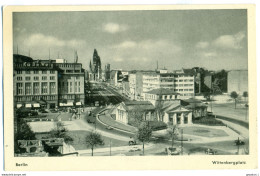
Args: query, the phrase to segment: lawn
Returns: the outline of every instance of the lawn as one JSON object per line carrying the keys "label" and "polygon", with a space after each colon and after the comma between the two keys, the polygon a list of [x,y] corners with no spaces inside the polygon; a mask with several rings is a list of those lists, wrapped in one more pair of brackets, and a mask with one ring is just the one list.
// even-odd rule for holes
{"label": "lawn", "polygon": [[224,137],[229,135],[225,132],[225,131],[217,129],[208,128],[202,127],[184,127],[180,128],[183,129],[183,133],[186,134],[198,136],[205,137],[210,137],[208,138],[215,137]]}
{"label": "lawn", "polygon": [[[85,137],[91,132],[78,130],[76,131],[69,131],[68,133],[74,140],[72,145],[76,150],[80,150],[89,149],[86,145],[85,141]],[[104,145],[102,146],[98,146],[95,148],[106,148],[110,147],[110,139],[111,141],[111,147],[125,146],[128,145],[128,142],[117,140],[115,139],[102,136],[102,138],[104,141]]]}
{"label": "lawn", "polygon": [[[70,131],[69,130],[68,135],[72,137],[74,141],[73,141],[72,145],[75,149],[76,150],[80,150],[91,149],[87,147],[85,141],[85,137],[91,132],[86,131],[78,130],[76,131]],[[128,142],[117,140],[115,139],[102,136],[102,138],[104,141],[104,145],[95,147],[96,148],[106,148],[110,147],[110,139],[111,141],[111,147],[115,147],[124,146],[128,145]],[[43,138],[49,135],[49,133],[36,133],[36,138],[39,139]]]}
{"label": "lawn", "polygon": [[100,115],[99,117],[100,121],[108,125],[109,126],[123,130],[131,132],[136,132],[137,130],[136,128],[128,125],[126,125],[122,123],[118,122],[113,119],[108,115]]}

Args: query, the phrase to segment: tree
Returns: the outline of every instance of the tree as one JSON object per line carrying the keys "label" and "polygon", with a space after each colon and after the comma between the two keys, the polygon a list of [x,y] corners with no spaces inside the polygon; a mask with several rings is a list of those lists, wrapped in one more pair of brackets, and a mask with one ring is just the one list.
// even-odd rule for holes
{"label": "tree", "polygon": [[31,129],[30,125],[29,125],[25,122],[27,121],[21,120],[20,119],[17,125],[17,133],[15,137],[16,137],[16,140],[32,140],[36,139],[35,134]]}
{"label": "tree", "polygon": [[152,131],[149,125],[149,123],[142,123],[138,129],[137,134],[137,139],[142,142],[143,146],[143,156],[144,154],[144,144],[145,142],[149,142],[150,139],[152,134]]}
{"label": "tree", "polygon": [[[246,100],[247,102],[248,93],[246,90],[244,93],[243,91],[243,96]],[[246,114],[245,119],[247,119],[247,113],[248,103],[246,103],[245,108],[246,106]]]}
{"label": "tree", "polygon": [[67,128],[65,128],[63,123],[61,122],[56,122],[56,124],[55,128],[53,128],[50,132],[50,137],[53,138],[63,138],[65,143],[67,143],[68,144],[73,142],[73,138],[72,137],[68,135],[68,131]]}
{"label": "tree", "polygon": [[246,90],[244,93],[243,91],[243,96],[246,100],[247,102],[248,92]]}
{"label": "tree", "polygon": [[177,126],[178,125],[174,125],[168,129],[168,133],[172,141],[171,147],[173,148],[174,142],[175,138],[176,140],[179,133]]}
{"label": "tree", "polygon": [[234,92],[231,92],[230,96],[231,96],[232,99],[233,97],[235,104],[235,110],[236,108],[236,103],[238,96],[237,92],[236,91],[232,91]]}
{"label": "tree", "polygon": [[85,140],[88,147],[90,147],[92,151],[92,157],[93,155],[94,147],[98,146],[99,145],[104,145],[104,142],[102,138],[101,134],[97,133],[99,132],[92,131],[91,133],[87,135]]}
{"label": "tree", "polygon": [[18,119],[17,124],[17,130],[14,135],[14,145],[15,153],[19,153],[20,152],[20,148],[18,146],[18,140],[35,140],[36,138],[35,134],[31,129],[30,125],[29,125],[22,119]]}

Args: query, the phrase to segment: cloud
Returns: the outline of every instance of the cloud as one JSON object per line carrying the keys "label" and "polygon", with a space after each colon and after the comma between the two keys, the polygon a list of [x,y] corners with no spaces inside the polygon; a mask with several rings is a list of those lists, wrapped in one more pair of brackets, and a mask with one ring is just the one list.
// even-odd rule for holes
{"label": "cloud", "polygon": [[200,48],[203,49],[208,47],[209,46],[209,42],[204,42],[206,41],[202,42],[198,42],[196,45],[196,48]]}
{"label": "cloud", "polygon": [[103,29],[105,32],[112,33],[112,34],[128,30],[128,26],[126,25],[114,23],[108,23],[104,25],[103,28]]}
{"label": "cloud", "polygon": [[241,49],[242,47],[242,43],[243,39],[247,36],[245,36],[245,32],[243,32],[241,31],[236,34],[232,35],[223,35],[219,37],[215,40],[214,40],[212,44],[216,47],[220,48],[229,49]]}
{"label": "cloud", "polygon": [[117,45],[113,46],[115,48],[132,48],[136,46],[137,45],[136,42],[132,41],[127,41],[123,42]]}
{"label": "cloud", "polygon": [[210,57],[214,57],[218,55],[217,54],[216,52],[204,52],[203,51],[202,56],[210,58]]}
{"label": "cloud", "polygon": [[41,46],[45,48],[48,47],[69,47],[74,48],[78,46],[84,45],[86,42],[83,40],[75,40],[77,39],[69,40],[62,40],[52,36],[47,36],[40,33],[30,35],[27,39],[25,39],[23,43],[27,46],[30,47],[34,47]]}

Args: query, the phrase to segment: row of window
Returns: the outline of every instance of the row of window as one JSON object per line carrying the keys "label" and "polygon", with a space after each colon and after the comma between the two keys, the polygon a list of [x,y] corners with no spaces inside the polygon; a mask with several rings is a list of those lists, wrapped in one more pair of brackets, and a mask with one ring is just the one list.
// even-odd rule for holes
{"label": "row of window", "polygon": [[52,96],[30,96],[20,97],[16,97],[16,101],[19,102],[26,100],[24,101],[30,101],[45,100],[57,100],[57,96],[56,96],[50,95]]}
{"label": "row of window", "polygon": [[181,79],[179,80],[174,80],[174,82],[193,82],[195,80],[191,79],[183,79],[185,80]]}
{"label": "row of window", "polygon": [[179,87],[186,87],[193,86],[193,84],[177,84],[174,86]]}
{"label": "row of window", "polygon": [[[40,88],[40,83],[38,82],[34,82],[36,83],[25,83],[23,88],[23,83],[18,83],[16,84],[17,88],[17,95],[35,95],[44,94],[48,94],[48,83],[46,82],[42,82]],[[49,94],[56,94],[56,83],[54,82],[50,82],[49,85]]]}
{"label": "row of window", "polygon": [[[17,81],[22,81],[23,79],[23,77],[19,76],[17,77]],[[38,81],[39,79],[39,77],[38,76],[34,76],[33,79],[34,81]],[[26,81],[30,81],[31,79],[31,77],[27,76],[25,78]],[[55,80],[55,76],[50,76],[49,79],[51,80]],[[42,76],[42,80],[47,80],[47,76]]]}
{"label": "row of window", "polygon": [[174,91],[178,92],[185,91],[193,91],[195,89],[174,89]]}
{"label": "row of window", "polygon": [[[42,74],[46,74],[49,72],[46,70],[41,71],[37,70],[31,71],[26,70],[28,71],[17,70],[17,74],[23,74],[21,73],[29,74],[33,73],[34,74],[40,74],[40,71]],[[49,73],[51,74],[55,74],[55,70],[50,70]]]}

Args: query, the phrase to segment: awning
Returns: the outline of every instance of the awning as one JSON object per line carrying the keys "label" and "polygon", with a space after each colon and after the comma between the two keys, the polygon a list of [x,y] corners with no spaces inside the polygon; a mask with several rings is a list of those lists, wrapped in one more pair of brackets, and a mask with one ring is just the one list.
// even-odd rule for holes
{"label": "awning", "polygon": [[30,104],[26,104],[25,107],[27,108],[31,108],[33,106]]}
{"label": "awning", "polygon": [[59,106],[64,106],[64,103],[59,103]]}
{"label": "awning", "polygon": [[39,103],[35,103],[34,105],[33,103],[33,107],[37,107],[35,108],[40,107],[40,104]]}
{"label": "awning", "polygon": [[17,104],[17,108],[23,107],[22,106],[22,104]]}
{"label": "awning", "polygon": [[73,102],[68,102],[68,103],[63,106],[73,106]]}
{"label": "awning", "polygon": [[76,102],[76,105],[82,105],[81,102]]}

